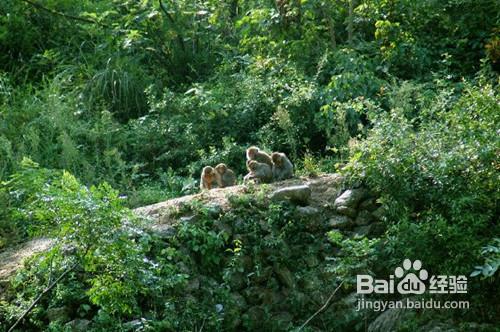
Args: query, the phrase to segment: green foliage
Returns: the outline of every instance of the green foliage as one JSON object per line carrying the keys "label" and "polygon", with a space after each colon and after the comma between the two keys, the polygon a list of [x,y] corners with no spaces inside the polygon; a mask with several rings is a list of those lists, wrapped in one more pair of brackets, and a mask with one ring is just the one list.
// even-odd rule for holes
{"label": "green foliage", "polygon": [[107,107],[116,118],[122,121],[137,118],[147,113],[148,109],[146,91],[147,85],[150,80],[142,68],[133,59],[123,56],[116,59],[110,58],[107,62],[105,68],[97,72],[88,83],[86,89],[87,98],[89,103],[98,107],[101,100],[106,103]]}
{"label": "green foliage", "polygon": [[340,49],[334,52],[326,52],[321,58],[318,64],[316,75],[317,80],[326,84],[325,99],[326,103],[334,101],[345,102],[358,97],[371,98],[377,94],[384,83],[376,74],[381,74],[380,69],[375,62],[359,51],[348,49]]}
{"label": "green foliage", "polygon": [[395,110],[390,114],[384,114],[374,119],[376,126],[371,132],[371,139],[361,144],[355,154],[349,169],[364,176],[368,184],[376,190],[382,191],[411,208],[425,209],[434,206],[447,214],[454,214],[467,208],[476,207],[488,217],[488,206],[494,198],[496,175],[494,169],[495,151],[498,145],[494,123],[498,122],[498,110],[497,97],[491,86],[480,88],[470,87],[459,101],[450,110],[427,110],[417,119],[407,119],[400,110]]}
{"label": "green foliage", "polygon": [[[153,272],[146,270],[147,264],[137,255],[147,244],[146,237],[139,244],[129,236],[135,231],[132,224],[122,224],[125,218],[129,218],[128,210],[124,209],[116,191],[106,184],[88,188],[83,186],[68,172],[54,173],[38,168],[36,164],[26,161],[22,172],[16,173],[8,184],[8,188],[16,200],[11,208],[12,213],[15,217],[14,221],[23,222],[30,234],[50,235],[59,239],[58,244],[41,264],[50,264],[42,278],[51,278],[53,272],[67,269],[71,261],[76,259],[86,273],[100,272],[87,280],[91,286],[87,291],[91,302],[100,306],[111,314],[120,313],[131,313],[138,308],[134,298],[141,290],[140,284],[147,283]],[[53,256],[61,252],[63,246],[70,246],[75,253],[67,259],[62,256]],[[121,278],[124,274],[128,275],[126,279]],[[23,285],[17,285],[22,289]]]}
{"label": "green foliage", "polygon": [[[29,157],[44,167],[68,170],[89,186],[106,180],[130,198],[132,206],[189,192],[185,190],[156,188],[161,176],[170,169],[188,183],[196,179],[202,166],[223,161],[241,173],[246,172],[239,152],[251,144],[285,152],[296,162],[308,151],[321,157],[333,157],[342,162],[348,154],[350,138],[362,136],[372,124],[367,118],[368,113],[402,107],[409,113],[409,107],[398,104],[400,96],[415,106],[414,115],[429,101],[428,96],[404,95],[428,90],[420,87],[421,81],[430,79],[432,70],[439,80],[455,79],[479,69],[481,57],[486,67],[496,64],[493,14],[499,7],[493,0],[478,4],[468,1],[449,1],[442,5],[430,2],[364,2],[356,5],[350,18],[347,4],[324,2],[290,2],[277,7],[261,1],[239,2],[165,2],[145,1],[125,3],[60,0],[40,3],[43,9],[24,2],[7,1],[0,6],[0,12],[8,13],[0,22],[0,48],[3,52],[0,91],[0,178],[5,179],[12,174],[23,157]],[[347,22],[353,21],[353,39],[349,40]],[[399,88],[398,78],[415,79]],[[460,11],[460,5],[469,8],[469,12]]]}
{"label": "green foliage", "polygon": [[386,20],[380,20],[375,23],[376,30],[374,35],[380,47],[381,57],[383,61],[384,71],[388,71],[391,69],[402,77],[413,77],[422,75],[425,69],[429,67],[429,50],[419,45],[411,32],[403,30],[399,22],[393,22]]}
{"label": "green foliage", "polygon": [[21,163],[22,171],[11,176],[9,181],[0,182],[0,203],[2,207],[0,214],[0,248],[9,244],[13,244],[27,237],[41,233],[43,226],[40,221],[36,221],[32,218],[29,206],[35,202],[44,188],[50,183],[59,177],[61,173],[57,171],[38,169],[38,165],[29,159],[24,159]]}
{"label": "green foliage", "polygon": [[[497,184],[499,180],[497,158],[499,143],[496,125],[500,120],[499,116],[498,93],[491,85],[476,86],[467,83],[460,98],[450,103],[438,103],[428,108],[420,110],[419,115],[400,108],[374,118],[375,127],[370,131],[368,139],[357,146],[345,171],[355,179],[361,180],[382,195],[381,202],[386,206],[388,219],[391,224],[388,233],[388,241],[385,251],[388,260],[396,265],[398,261],[410,257],[421,259],[431,271],[454,275],[464,274],[469,275],[475,265],[482,264],[481,250],[499,231],[496,217],[499,194]],[[488,276],[494,273],[494,256],[484,264],[484,271]]]}
{"label": "green foliage", "polygon": [[[201,167],[226,162],[240,177],[246,172],[244,150],[250,145],[287,153],[300,175],[314,176],[346,167],[351,180],[360,180],[379,193],[388,214],[388,244],[383,251],[392,263],[414,255],[444,273],[479,273],[477,295],[486,294],[496,275],[495,239],[498,234],[498,140],[499,2],[494,0],[398,1],[152,1],[39,0],[33,1],[4,0],[0,4],[0,250],[36,234],[51,234],[77,246],[77,255],[55,258],[61,246],[54,249],[53,264],[41,263],[38,275],[35,266],[21,280],[46,284],[50,273],[62,272],[75,261],[82,270],[71,274],[57,292],[59,302],[44,303],[48,307],[76,301],[84,317],[93,317],[102,330],[122,329],[120,321],[143,315],[146,328],[160,330],[222,330],[221,315],[212,310],[217,301],[230,305],[225,287],[204,292],[202,305],[181,294],[190,279],[178,266],[181,249],[171,244],[164,253],[148,252],[158,239],[150,238],[134,220],[124,227],[120,220],[129,218],[124,205],[135,207],[196,192]],[[260,251],[310,242],[294,235],[303,231],[292,219],[288,207],[265,205],[263,192],[252,193],[259,198],[246,196],[231,198],[246,225],[242,228],[251,235],[233,247],[225,232],[213,230],[215,217],[201,208],[199,224],[183,224],[182,239],[194,257],[209,257],[201,267],[210,273],[225,264],[228,248],[256,258],[256,275],[269,262],[260,258]],[[373,243],[365,239],[334,239],[334,243],[353,255],[343,257],[336,273],[347,275],[371,260]],[[16,284],[22,308],[41,289],[26,287]],[[274,265],[289,261],[291,253],[285,249],[278,255],[269,256]],[[31,329],[42,330],[43,311],[34,310]],[[9,307],[6,316],[10,322],[20,310]],[[230,277],[234,271],[224,265],[222,278]],[[263,329],[244,317],[248,329]],[[97,238],[96,243],[84,255],[86,244]],[[243,264],[233,251],[234,268]],[[142,260],[152,256],[161,266]],[[257,216],[244,213],[258,206]],[[61,330],[59,322],[48,329]],[[232,224],[235,215],[224,221]],[[292,296],[290,302],[302,302]],[[264,328],[285,329],[269,325]]]}
{"label": "green foliage", "polygon": [[493,240],[493,244],[486,246],[482,249],[481,254],[484,258],[485,263],[480,266],[476,266],[474,271],[470,274],[473,277],[481,275],[482,278],[490,278],[494,276],[500,265],[500,239],[496,238]]}
{"label": "green foliage", "polygon": [[328,240],[336,247],[341,250],[338,256],[326,258],[332,263],[327,269],[332,272],[341,280],[346,281],[346,287],[355,286],[356,274],[373,274],[372,267],[377,258],[376,251],[379,243],[379,239],[369,239],[365,237],[344,238],[344,236],[338,230],[334,230],[327,233]]}
{"label": "green foliage", "polygon": [[305,153],[304,159],[300,168],[299,171],[304,173],[306,176],[313,177],[318,176],[320,172],[320,165],[318,165],[318,162],[314,156],[309,153]]}
{"label": "green foliage", "polygon": [[217,271],[217,268],[221,261],[220,253],[227,243],[229,236],[230,235],[223,231],[217,233],[212,228],[213,221],[209,214],[209,210],[207,209],[201,211],[202,213],[198,215],[201,220],[196,220],[195,224],[185,222],[180,225],[177,233],[178,241],[185,244],[190,251],[194,252],[201,267],[211,272]]}
{"label": "green foliage", "polygon": [[[127,205],[133,208],[151,204],[171,198],[195,193],[198,190],[195,181],[191,178],[183,177],[175,174],[173,170],[170,169],[166,172],[158,175],[158,180],[152,181],[147,174],[141,173],[137,174],[138,182],[142,184],[129,191],[126,197]],[[146,178],[145,180],[141,179],[141,175]]]}

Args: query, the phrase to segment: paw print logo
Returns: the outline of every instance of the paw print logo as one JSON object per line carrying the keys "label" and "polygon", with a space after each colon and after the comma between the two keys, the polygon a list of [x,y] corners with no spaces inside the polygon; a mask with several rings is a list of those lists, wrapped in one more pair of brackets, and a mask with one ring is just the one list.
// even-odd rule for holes
{"label": "paw print logo", "polygon": [[[428,272],[424,269],[422,269],[422,264],[420,260],[416,260],[412,263],[410,259],[405,259],[402,267],[397,267],[395,270],[395,275],[397,278],[401,278],[405,276],[397,285],[397,289],[400,294],[422,294],[426,291],[426,287],[423,281],[427,280],[428,276]],[[413,267],[414,272],[418,272],[418,276],[412,272],[407,272]]]}

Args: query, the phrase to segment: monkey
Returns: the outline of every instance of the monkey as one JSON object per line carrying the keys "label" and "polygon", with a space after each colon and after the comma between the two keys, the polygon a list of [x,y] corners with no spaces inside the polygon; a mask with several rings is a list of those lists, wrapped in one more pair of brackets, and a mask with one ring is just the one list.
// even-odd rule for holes
{"label": "monkey", "polygon": [[249,172],[244,178],[244,183],[249,182],[253,180],[256,184],[265,183],[270,183],[272,180],[272,170],[269,165],[265,163],[261,163],[255,160],[251,160],[247,162],[247,167]]}
{"label": "monkey", "polygon": [[251,146],[253,147],[248,148],[246,152],[247,158],[247,167],[248,165],[248,161],[253,160],[254,160],[260,163],[264,163],[272,167],[273,164],[271,158],[268,154],[263,151],[260,151],[259,147]]}
{"label": "monkey", "polygon": [[273,163],[272,171],[273,173],[273,179],[278,181],[288,179],[293,177],[293,165],[284,153],[277,152],[273,152],[271,156]]}
{"label": "monkey", "polygon": [[200,190],[207,189],[209,190],[212,189],[212,184],[216,178],[216,176],[214,168],[210,166],[205,166],[202,171],[200,181]]}
{"label": "monkey", "polygon": [[226,164],[222,163],[219,163],[215,168],[215,174],[217,183],[219,188],[222,188],[231,186],[235,185],[236,181],[236,177],[234,172],[230,169],[228,168]]}

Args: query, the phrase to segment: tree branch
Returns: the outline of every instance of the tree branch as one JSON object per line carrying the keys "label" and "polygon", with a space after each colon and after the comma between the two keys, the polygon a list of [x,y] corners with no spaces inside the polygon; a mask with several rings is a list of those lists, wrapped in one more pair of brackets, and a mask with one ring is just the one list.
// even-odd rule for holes
{"label": "tree branch", "polygon": [[54,15],[63,17],[68,19],[80,21],[81,22],[95,24],[104,27],[108,27],[107,25],[90,19],[78,16],[75,16],[57,11],[43,6],[33,1],[29,0],[20,0],[36,8],[47,12]]}
{"label": "tree branch", "polygon": [[167,10],[162,0],[159,0],[159,4],[160,8],[164,13],[168,19],[172,26],[172,27],[176,33],[177,39],[178,42],[183,52],[185,52],[185,47],[183,39],[181,35],[176,27],[174,18],[172,16]]}
{"label": "tree branch", "polygon": [[48,292],[61,280],[79,264],[75,263],[67,269],[53,282],[40,293],[37,297],[23,313],[17,321],[9,328],[8,332],[12,332],[15,328],[31,311],[42,298]]}
{"label": "tree branch", "polygon": [[300,331],[315,317],[321,312],[327,308],[329,304],[333,297],[343,284],[344,282],[343,280],[339,285],[333,292],[322,307],[316,311],[313,315],[306,320],[303,325],[299,327],[298,331]]}
{"label": "tree branch", "polygon": [[159,0],[159,4],[160,8],[165,14],[171,23],[174,24],[174,20],[170,13],[168,12],[163,3],[162,0]]}

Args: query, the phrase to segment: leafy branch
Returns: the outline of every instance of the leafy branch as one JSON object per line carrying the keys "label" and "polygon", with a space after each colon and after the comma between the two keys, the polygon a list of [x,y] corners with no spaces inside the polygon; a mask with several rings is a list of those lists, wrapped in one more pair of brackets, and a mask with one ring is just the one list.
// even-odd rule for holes
{"label": "leafy branch", "polygon": [[53,15],[60,16],[66,18],[66,19],[75,20],[86,23],[95,24],[104,27],[108,27],[106,24],[90,19],[78,16],[76,16],[60,12],[46,7],[33,1],[29,0],[20,0],[36,8],[47,12]]}

